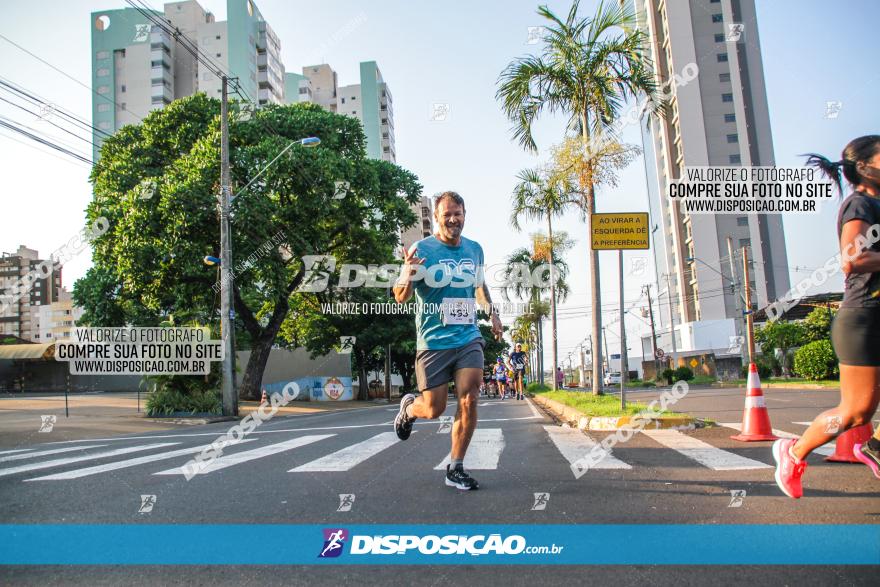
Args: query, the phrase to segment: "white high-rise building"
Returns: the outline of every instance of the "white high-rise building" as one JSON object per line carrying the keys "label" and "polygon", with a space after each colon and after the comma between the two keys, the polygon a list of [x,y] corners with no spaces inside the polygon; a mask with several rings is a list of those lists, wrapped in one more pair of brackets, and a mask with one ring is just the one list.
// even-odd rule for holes
{"label": "white high-rise building", "polygon": [[[754,0],[621,0],[623,4],[635,6],[640,26],[648,35],[648,56],[653,63],[658,86],[670,88],[668,116],[643,120],[642,129],[651,218],[655,229],[652,245],[661,295],[658,300],[662,325],[658,346],[668,353],[672,346],[669,336],[670,318],[675,326],[677,351],[727,348],[733,335],[741,333],[742,309],[739,292],[733,292],[728,238],[733,249],[735,280],[742,284],[742,248],[748,246],[753,305],[761,308],[786,292],[790,286],[782,218],[778,215],[691,215],[666,197],[667,187],[688,166],[771,166],[775,164]],[[682,87],[668,82],[676,75],[681,76],[690,63],[698,66],[698,77]],[[646,357],[651,355],[650,339],[644,339],[643,350]],[[668,298],[667,287],[672,293],[671,305]]]}

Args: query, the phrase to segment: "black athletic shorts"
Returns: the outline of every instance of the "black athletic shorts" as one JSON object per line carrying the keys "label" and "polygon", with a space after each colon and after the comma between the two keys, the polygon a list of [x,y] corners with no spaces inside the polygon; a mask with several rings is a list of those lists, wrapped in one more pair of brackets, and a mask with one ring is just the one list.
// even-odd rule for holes
{"label": "black athletic shorts", "polygon": [[848,308],[844,307],[839,310],[832,323],[832,344],[841,364],[853,366],[880,366],[880,308]]}

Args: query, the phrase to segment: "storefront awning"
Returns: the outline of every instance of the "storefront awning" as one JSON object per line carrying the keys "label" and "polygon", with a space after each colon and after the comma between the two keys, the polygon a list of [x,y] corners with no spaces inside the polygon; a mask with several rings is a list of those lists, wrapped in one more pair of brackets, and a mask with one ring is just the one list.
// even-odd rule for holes
{"label": "storefront awning", "polygon": [[50,360],[54,358],[54,343],[48,344],[27,344],[5,345],[0,345],[0,360]]}

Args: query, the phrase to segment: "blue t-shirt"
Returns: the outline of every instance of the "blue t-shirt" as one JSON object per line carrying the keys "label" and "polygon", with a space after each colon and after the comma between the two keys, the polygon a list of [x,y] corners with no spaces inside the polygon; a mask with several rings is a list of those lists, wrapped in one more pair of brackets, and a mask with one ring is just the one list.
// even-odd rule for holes
{"label": "blue t-shirt", "polygon": [[515,351],[510,354],[510,361],[515,371],[524,371],[526,362],[526,356],[524,352],[517,352]]}
{"label": "blue t-shirt", "polygon": [[469,323],[453,323],[462,321],[461,314],[450,319],[448,324],[444,319],[443,305],[445,299],[448,308],[453,304],[463,304],[462,299],[475,303],[475,287],[482,282],[484,258],[482,247],[474,241],[461,236],[459,247],[448,245],[431,235],[415,243],[411,249],[415,249],[417,258],[424,259],[425,278],[413,282],[416,305],[417,350],[436,350],[458,348],[482,337],[476,322],[476,308],[469,309],[473,318]]}

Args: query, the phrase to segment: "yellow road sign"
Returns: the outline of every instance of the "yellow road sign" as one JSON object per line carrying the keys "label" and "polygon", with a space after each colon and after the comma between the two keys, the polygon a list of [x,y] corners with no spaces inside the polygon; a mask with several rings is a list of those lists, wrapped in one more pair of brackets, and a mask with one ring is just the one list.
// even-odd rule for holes
{"label": "yellow road sign", "polygon": [[649,228],[648,213],[596,213],[591,216],[591,245],[593,250],[645,249],[649,249],[649,239],[650,233]]}
{"label": "yellow road sign", "polygon": [[699,364],[699,363],[696,359],[692,358],[690,362],[690,364],[692,368],[696,368]]}

